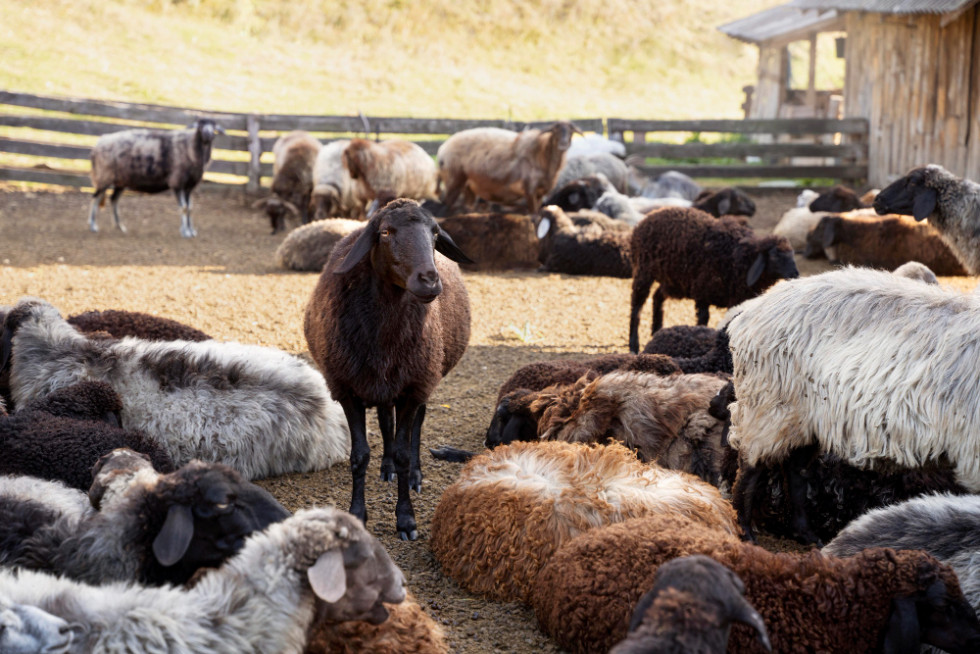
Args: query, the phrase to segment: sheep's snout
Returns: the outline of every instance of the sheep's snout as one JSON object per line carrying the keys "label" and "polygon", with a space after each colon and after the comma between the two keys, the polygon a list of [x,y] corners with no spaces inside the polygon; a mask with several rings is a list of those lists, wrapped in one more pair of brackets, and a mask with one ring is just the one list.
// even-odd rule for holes
{"label": "sheep's snout", "polygon": [[426,303],[432,302],[442,291],[442,283],[439,274],[434,268],[416,272],[410,279],[407,289],[420,300]]}

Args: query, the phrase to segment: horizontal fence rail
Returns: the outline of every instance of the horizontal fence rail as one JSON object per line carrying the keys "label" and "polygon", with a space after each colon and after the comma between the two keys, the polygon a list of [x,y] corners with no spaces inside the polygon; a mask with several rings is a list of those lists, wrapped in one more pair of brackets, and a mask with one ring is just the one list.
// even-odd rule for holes
{"label": "horizontal fence rail", "polygon": [[[210,185],[258,190],[264,178],[272,177],[272,163],[262,161],[282,132],[304,129],[324,141],[342,138],[400,138],[414,141],[432,156],[450,134],[476,127],[497,127],[515,130],[547,126],[554,121],[525,122],[494,119],[446,119],[357,116],[326,116],[214,112],[159,105],[43,96],[0,90],[0,180],[33,182],[90,188],[88,165],[79,166],[77,162],[88,159],[95,136],[138,127],[175,129],[186,126],[203,117],[213,118],[229,132],[216,138],[205,182]],[[655,175],[667,170],[679,170],[693,177],[789,178],[816,177],[855,181],[867,178],[867,122],[862,119],[696,120],[654,120],[586,118],[572,120],[582,132],[592,132],[622,141],[631,159],[644,174]],[[701,143],[652,142],[651,135],[658,133],[703,132],[744,135],[736,142]],[[648,157],[680,161],[646,166]],[[20,158],[39,162],[26,166],[11,165],[11,160]],[[724,162],[698,162],[689,160],[721,158]],[[767,142],[753,140],[759,135],[770,135]],[[799,139],[812,136],[810,143]]]}

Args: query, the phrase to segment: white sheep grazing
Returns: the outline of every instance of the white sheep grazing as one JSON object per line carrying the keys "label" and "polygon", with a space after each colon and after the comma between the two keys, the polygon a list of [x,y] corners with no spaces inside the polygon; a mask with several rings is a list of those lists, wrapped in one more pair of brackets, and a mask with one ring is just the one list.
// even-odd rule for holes
{"label": "white sheep grazing", "polygon": [[321,148],[314,164],[313,176],[314,184],[312,199],[314,210],[314,220],[320,220],[330,217],[338,217],[361,218],[363,213],[364,199],[355,197],[355,187],[345,166],[343,155],[351,140],[343,139],[329,142]]}
{"label": "white sheep grazing", "polygon": [[249,538],[241,552],[217,569],[203,576],[191,590],[170,586],[151,588],[116,582],[95,587],[37,572],[0,570],[0,595],[12,603],[35,607],[83,628],[79,651],[206,654],[279,653],[297,654],[303,651],[309,627],[316,613],[333,620],[368,620],[378,624],[388,617],[382,602],[399,603],[405,598],[404,577],[375,538],[352,516],[331,508],[305,510]]}
{"label": "white sheep grazing", "polygon": [[106,190],[113,188],[111,203],[116,226],[122,231],[126,231],[120,220],[117,207],[122,192],[127,188],[147,193],[158,193],[169,189],[175,193],[181,210],[181,237],[194,237],[197,233],[191,221],[191,193],[200,181],[211,156],[212,142],[217,134],[223,134],[224,130],[211,119],[201,119],[185,130],[161,130],[139,129],[125,130],[101,136],[91,151],[91,177],[94,188],[89,218],[89,229],[97,232],[96,217],[99,205],[104,204]]}
{"label": "white sheep grazing", "polygon": [[905,215],[911,215],[918,221],[928,218],[966,269],[973,275],[980,274],[980,185],[973,181],[957,177],[939,165],[927,165],[913,170],[881,191],[874,199],[874,210],[880,214],[895,213]]}
{"label": "white sheep grazing", "polygon": [[0,341],[0,375],[9,368],[11,392],[15,406],[46,395],[54,390],[86,379],[109,382],[122,401],[123,426],[144,432],[165,448],[177,466],[195,459],[224,463],[238,470],[248,479],[292,472],[305,472],[326,468],[348,456],[351,441],[342,408],[331,397],[321,374],[299,358],[272,348],[221,342],[153,342],[132,338],[117,340],[88,339],[67,323],[53,306],[40,299],[22,299],[6,316]]}
{"label": "white sheep grazing", "polygon": [[764,467],[783,463],[793,450],[815,443],[822,452],[832,453],[859,467],[868,467],[879,460],[913,468],[946,457],[954,470],[957,482],[973,492],[980,492],[980,416],[972,409],[980,403],[980,351],[977,327],[980,323],[980,296],[953,292],[888,272],[856,268],[845,269],[783,283],[734,309],[727,325],[734,366],[734,384],[737,401],[731,405],[730,443],[739,451],[740,468],[733,495],[743,529],[749,532],[754,488]]}

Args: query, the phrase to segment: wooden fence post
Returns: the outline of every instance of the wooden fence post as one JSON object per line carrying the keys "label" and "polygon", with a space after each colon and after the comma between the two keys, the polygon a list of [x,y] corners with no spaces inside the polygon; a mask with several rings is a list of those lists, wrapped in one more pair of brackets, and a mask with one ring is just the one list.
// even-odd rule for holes
{"label": "wooden fence post", "polygon": [[257,115],[252,114],[247,117],[248,150],[250,157],[248,171],[248,180],[246,186],[246,192],[255,192],[259,190],[261,179],[261,165],[260,160],[262,152],[261,142],[259,136],[259,119]]}

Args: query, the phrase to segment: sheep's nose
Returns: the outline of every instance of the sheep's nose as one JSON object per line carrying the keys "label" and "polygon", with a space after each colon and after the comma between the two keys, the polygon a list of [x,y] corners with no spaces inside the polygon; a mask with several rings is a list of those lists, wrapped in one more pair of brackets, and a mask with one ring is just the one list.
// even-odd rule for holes
{"label": "sheep's nose", "polygon": [[434,270],[423,272],[418,273],[418,281],[422,286],[433,287],[437,286],[440,280],[438,273]]}
{"label": "sheep's nose", "polygon": [[430,302],[441,293],[442,289],[441,281],[437,271],[434,269],[425,271],[417,273],[414,278],[414,283],[409,285],[409,290],[421,300],[425,302]]}

